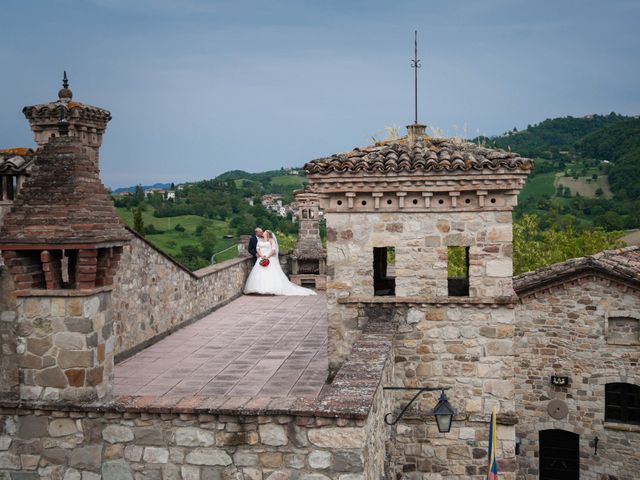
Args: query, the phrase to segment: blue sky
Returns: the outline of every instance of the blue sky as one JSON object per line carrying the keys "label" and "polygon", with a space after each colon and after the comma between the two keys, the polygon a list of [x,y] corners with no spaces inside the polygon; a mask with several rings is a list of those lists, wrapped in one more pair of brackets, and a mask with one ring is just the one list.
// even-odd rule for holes
{"label": "blue sky", "polygon": [[403,127],[413,120],[413,77],[411,66],[414,28],[420,32],[420,121],[452,135],[497,134],[557,116],[615,112],[640,114],[640,1],[540,0],[305,1],[107,0],[2,0],[0,7],[0,57],[3,67],[0,83],[0,147],[33,146],[31,133],[21,113],[22,106],[55,100],[63,69],[68,71],[75,100],[106,108],[114,115],[104,138],[100,164],[104,183],[113,187],[160,181],[184,181],[211,178],[230,169],[257,171],[300,165],[309,160],[370,143],[372,136],[383,139],[385,126]]}

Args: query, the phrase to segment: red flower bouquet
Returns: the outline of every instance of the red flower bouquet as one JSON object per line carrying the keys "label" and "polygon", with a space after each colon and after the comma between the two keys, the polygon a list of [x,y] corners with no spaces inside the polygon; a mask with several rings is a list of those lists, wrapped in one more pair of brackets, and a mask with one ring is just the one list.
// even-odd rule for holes
{"label": "red flower bouquet", "polygon": [[259,264],[263,267],[267,267],[270,263],[269,259],[265,258],[264,258],[260,260]]}

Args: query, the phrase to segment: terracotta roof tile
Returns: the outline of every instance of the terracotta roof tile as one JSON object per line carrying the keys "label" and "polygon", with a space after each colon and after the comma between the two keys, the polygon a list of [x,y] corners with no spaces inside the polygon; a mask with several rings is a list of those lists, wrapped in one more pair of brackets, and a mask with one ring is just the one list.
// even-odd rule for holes
{"label": "terracotta roof tile", "polygon": [[469,142],[424,137],[413,144],[409,143],[405,138],[389,142],[381,142],[365,147],[356,148],[352,151],[314,160],[305,164],[304,169],[307,174],[352,173],[362,172],[377,173],[391,173],[429,171],[442,171],[497,170],[501,169],[530,171],[533,167],[533,161],[512,152],[488,149]]}
{"label": "terracotta roof tile", "polygon": [[596,272],[618,278],[622,281],[640,286],[640,247],[633,246],[620,249],[608,250],[590,256],[575,258],[525,273],[513,278],[514,289],[519,295],[527,292],[562,282],[583,273]]}
{"label": "terracotta roof tile", "polygon": [[26,148],[13,148],[11,149],[4,149],[0,150],[0,175],[13,175],[26,173],[33,163],[34,158],[34,154],[33,150]]}

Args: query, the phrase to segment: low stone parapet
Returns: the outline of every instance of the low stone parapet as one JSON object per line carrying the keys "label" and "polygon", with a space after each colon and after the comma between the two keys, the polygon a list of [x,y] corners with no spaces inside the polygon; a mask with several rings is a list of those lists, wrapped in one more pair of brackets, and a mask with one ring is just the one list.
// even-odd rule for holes
{"label": "low stone parapet", "polygon": [[190,322],[201,318],[210,312],[242,294],[244,284],[252,266],[250,257],[240,257],[216,264],[194,272],[188,270],[139,236],[135,236],[129,245],[124,248],[112,300],[116,342],[115,348],[117,361],[127,357]]}
{"label": "low stone parapet", "polygon": [[174,479],[258,479],[359,480],[384,478],[387,431],[382,419],[388,408],[383,397],[382,383],[388,381],[392,367],[390,338],[383,332],[368,331],[354,345],[353,355],[317,399],[256,397],[187,397],[181,400],[162,397],[121,397],[108,404],[62,404],[30,402],[5,402],[0,405],[0,479],[70,478],[87,479],[109,478],[128,479],[141,478]]}

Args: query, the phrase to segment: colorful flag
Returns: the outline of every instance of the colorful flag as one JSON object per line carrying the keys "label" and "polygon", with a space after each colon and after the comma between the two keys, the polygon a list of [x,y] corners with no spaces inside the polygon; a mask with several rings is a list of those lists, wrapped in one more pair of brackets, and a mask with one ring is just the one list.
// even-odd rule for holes
{"label": "colorful flag", "polygon": [[496,430],[496,408],[494,405],[491,417],[489,433],[488,463],[488,469],[487,480],[499,480],[498,473],[496,455],[496,437],[497,439]]}

